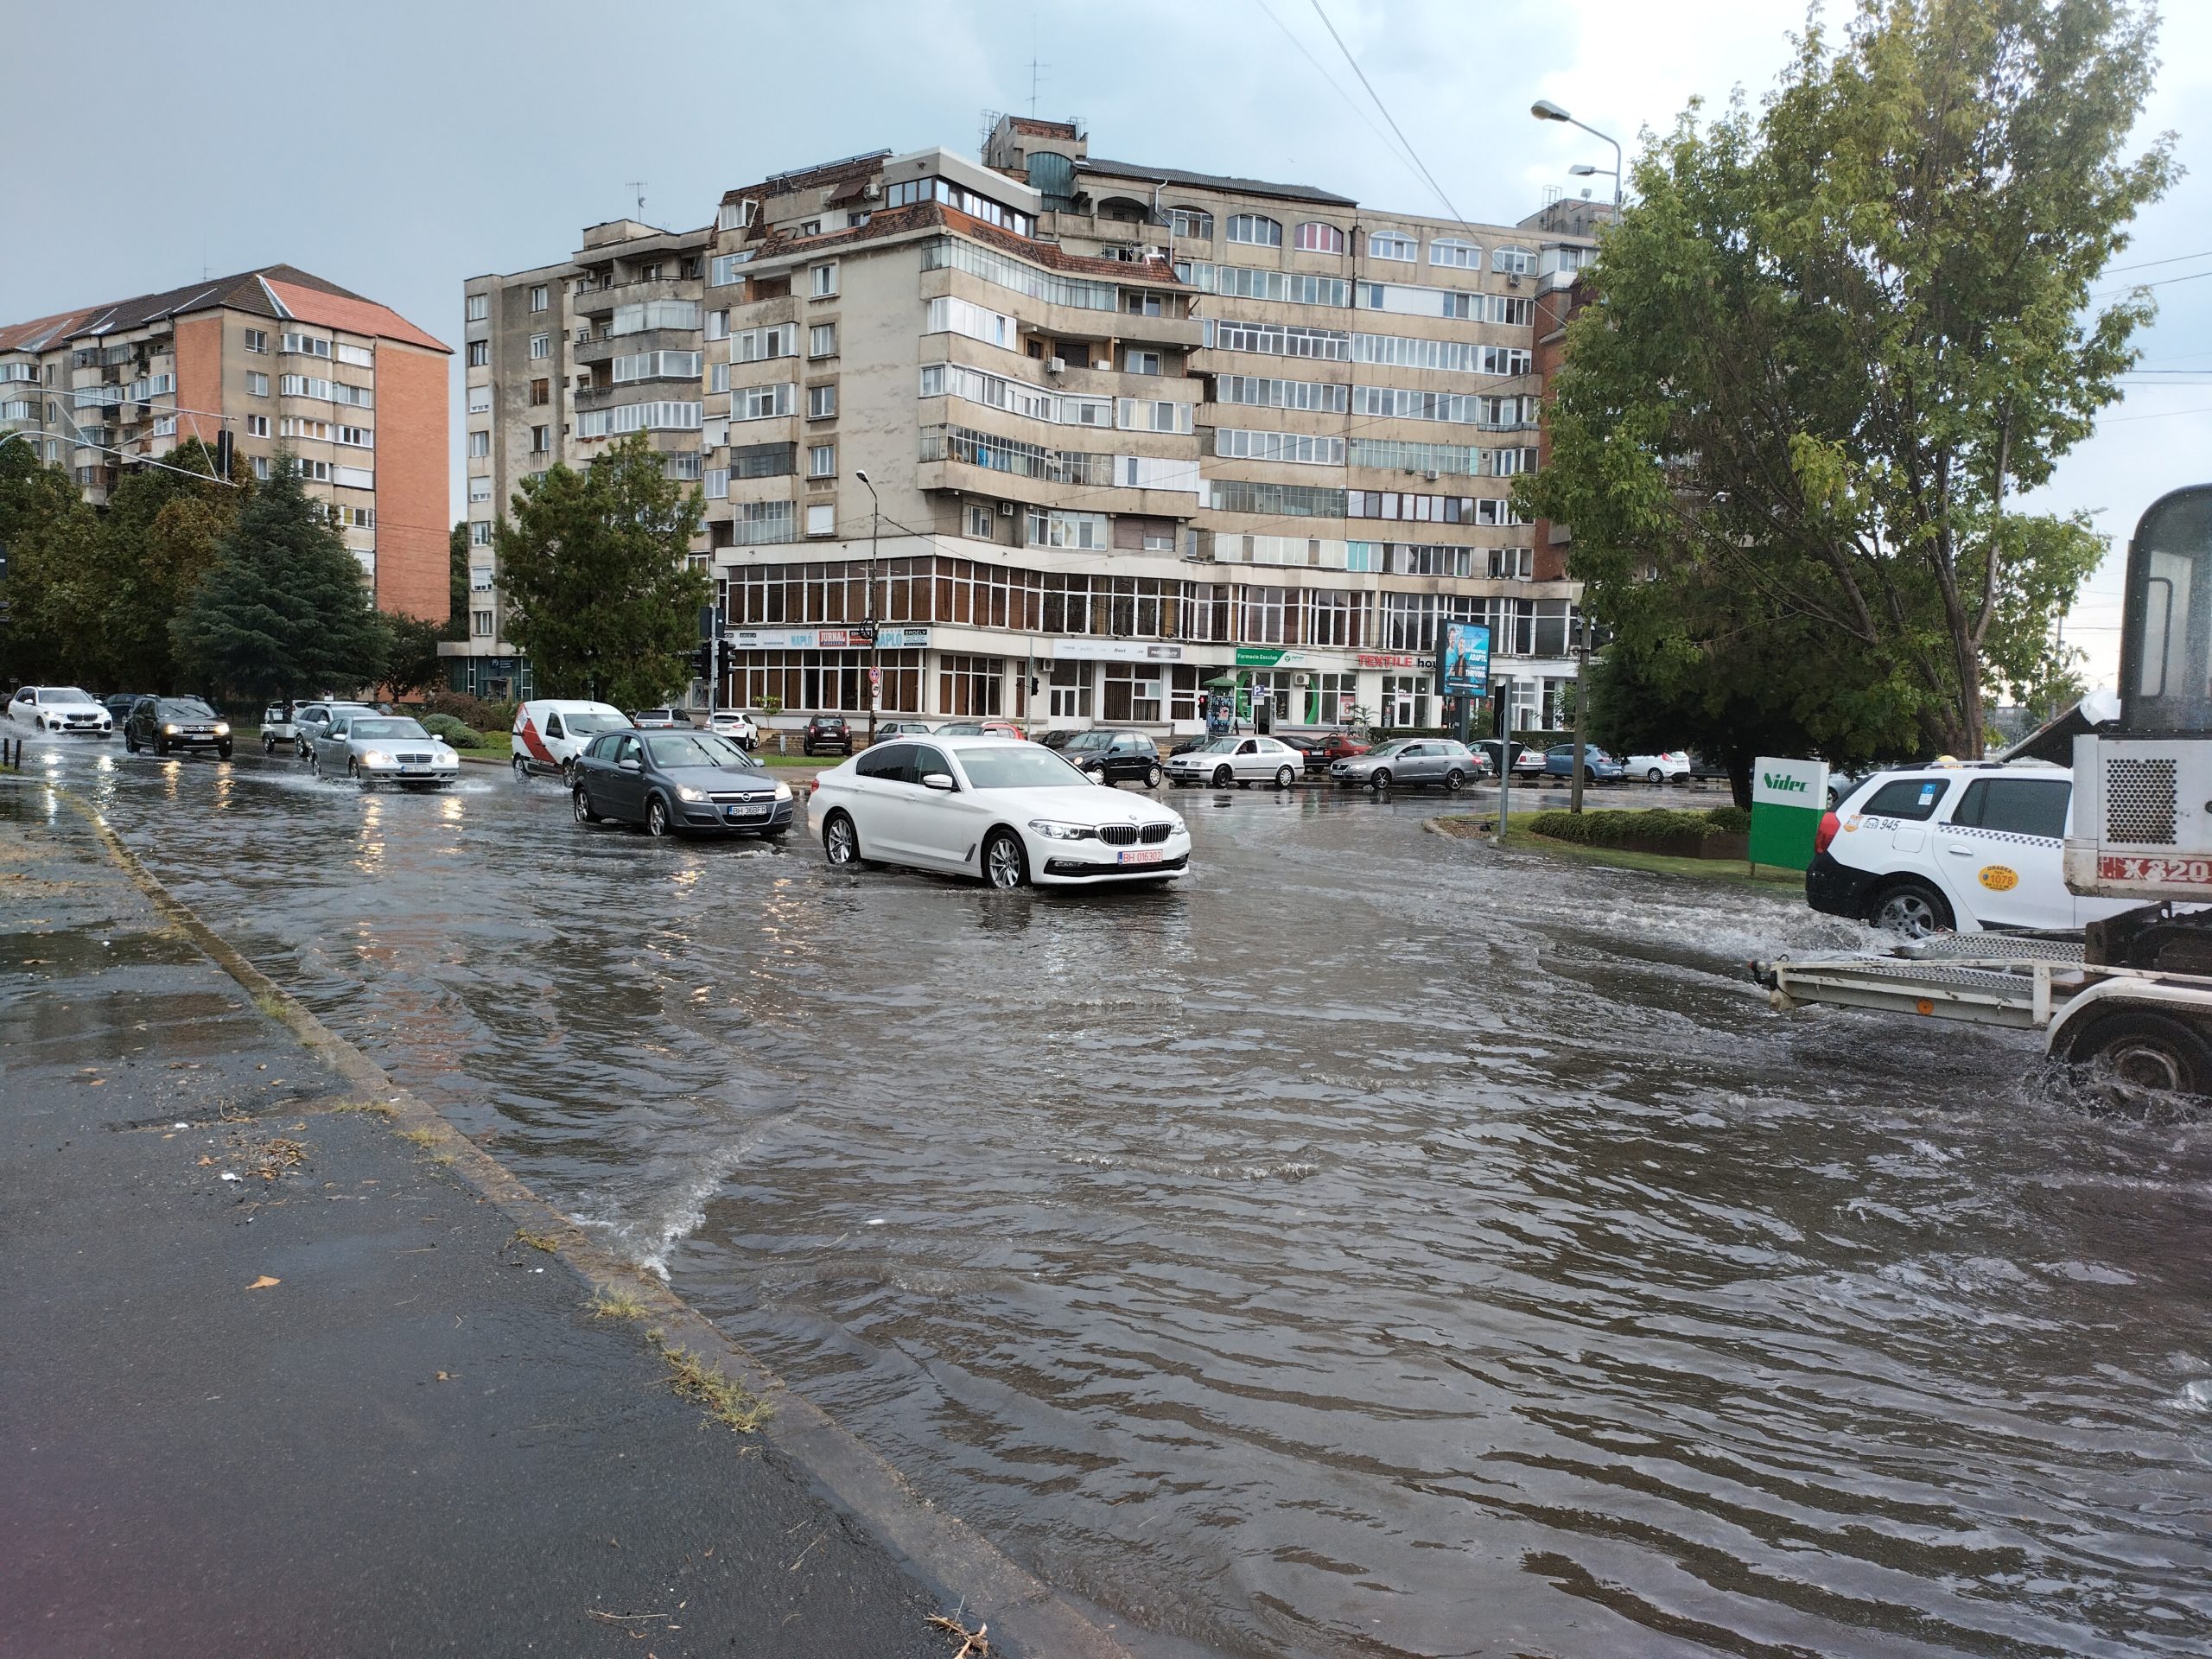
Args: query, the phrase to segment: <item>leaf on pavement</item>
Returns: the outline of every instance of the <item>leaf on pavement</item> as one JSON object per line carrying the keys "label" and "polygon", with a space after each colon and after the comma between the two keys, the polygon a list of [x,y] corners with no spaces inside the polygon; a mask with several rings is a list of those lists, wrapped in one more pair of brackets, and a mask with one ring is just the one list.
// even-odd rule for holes
{"label": "leaf on pavement", "polygon": [[251,1290],[276,1287],[282,1282],[280,1279],[264,1274],[258,1277],[245,1288]]}

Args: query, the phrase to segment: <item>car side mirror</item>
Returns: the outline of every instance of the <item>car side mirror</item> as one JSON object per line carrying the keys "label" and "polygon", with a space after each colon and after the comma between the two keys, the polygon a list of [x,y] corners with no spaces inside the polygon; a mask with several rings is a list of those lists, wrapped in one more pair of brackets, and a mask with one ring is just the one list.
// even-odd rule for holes
{"label": "car side mirror", "polygon": [[941,772],[932,772],[921,777],[920,783],[926,788],[944,792],[954,792],[957,787],[953,779],[950,775]]}
{"label": "car side mirror", "polygon": [[642,763],[637,760],[632,758],[624,758],[618,763],[620,769],[628,772],[642,772]]}

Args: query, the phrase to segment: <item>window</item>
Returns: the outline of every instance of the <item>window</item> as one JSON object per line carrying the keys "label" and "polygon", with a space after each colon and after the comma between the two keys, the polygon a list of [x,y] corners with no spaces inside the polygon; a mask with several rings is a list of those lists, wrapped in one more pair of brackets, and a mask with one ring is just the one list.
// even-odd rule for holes
{"label": "window", "polygon": [[488,317],[489,295],[481,293],[468,295],[466,298],[466,318],[468,322],[485,321]]}
{"label": "window", "polygon": [[470,367],[487,367],[489,363],[489,342],[486,340],[474,340],[467,343],[467,365]]}
{"label": "window", "polygon": [[1018,340],[1018,324],[1012,315],[998,313],[957,296],[940,296],[928,302],[924,333],[952,332],[998,346],[1013,349]]}
{"label": "window", "polygon": [[1489,296],[1489,320],[1494,323],[1521,327],[1532,326],[1534,321],[1533,299],[1494,296]]}
{"label": "window", "polygon": [[1930,819],[1949,787],[1948,779],[1908,779],[1893,781],[1878,788],[1860,810],[1864,816],[1921,821]]}
{"label": "window", "polygon": [[157,436],[174,436],[177,429],[177,416],[174,414],[156,416],[153,427],[153,435]]}
{"label": "window", "polygon": [[702,308],[696,301],[660,300],[616,306],[607,331],[609,338],[654,329],[698,330],[702,323]]}
{"label": "window", "polygon": [[1157,351],[1126,347],[1124,353],[1124,372],[1156,376],[1164,373],[1162,354]]}
{"label": "window", "polygon": [[529,404],[534,406],[542,406],[550,404],[550,383],[549,378],[541,378],[531,380],[530,384]]}
{"label": "window", "polygon": [[837,294],[838,267],[835,261],[811,266],[810,292],[812,297],[827,297]]}
{"label": "window", "polygon": [[1233,243],[1275,247],[1282,246],[1282,230],[1280,222],[1263,215],[1236,214],[1230,216],[1227,227],[1228,240]]}
{"label": "window", "polygon": [[1429,243],[1429,263],[1433,265],[1480,270],[1482,258],[1481,249],[1472,243],[1456,238],[1432,238]]}
{"label": "window", "polygon": [[832,322],[813,324],[810,329],[809,356],[819,359],[836,354],[836,324]]}
{"label": "window", "polygon": [[617,355],[611,359],[611,379],[617,385],[652,378],[671,378],[696,381],[700,374],[703,353],[692,351],[662,351]]}
{"label": "window", "polygon": [[270,395],[270,378],[266,373],[249,371],[245,376],[247,392],[251,395],[265,397]]}
{"label": "window", "polygon": [[971,503],[967,507],[967,533],[972,538],[991,541],[996,540],[995,517],[993,508],[989,505]]}
{"label": "window", "polygon": [[834,477],[836,471],[836,446],[832,444],[816,444],[808,447],[808,477],[817,479]]}
{"label": "window", "polygon": [[321,482],[331,482],[333,478],[333,464],[326,461],[302,459],[295,461],[299,476],[304,480]]}
{"label": "window", "polygon": [[246,352],[257,354],[266,354],[269,351],[269,337],[266,331],[258,329],[246,329],[244,334],[244,348]]}
{"label": "window", "polygon": [[550,291],[547,284],[532,285],[529,291],[529,308],[531,313],[541,313],[550,309]]}
{"label": "window", "polygon": [[805,512],[805,534],[810,537],[828,537],[835,534],[835,505],[825,504],[809,505]]}
{"label": "window", "polygon": [[686,401],[650,401],[580,413],[575,423],[575,436],[588,439],[644,430],[700,430],[702,425],[701,404]]}
{"label": "window", "polygon": [[1345,441],[1343,437],[1226,428],[1215,429],[1215,453],[1219,457],[1342,467],[1345,462]]}
{"label": "window", "polygon": [[467,434],[467,453],[469,457],[479,458],[488,456],[490,452],[490,433],[486,430],[473,430]]}
{"label": "window", "polygon": [[1209,212],[1193,207],[1178,207],[1171,210],[1169,217],[1172,233],[1175,238],[1212,240],[1215,232],[1214,216]]}
{"label": "window", "polygon": [[251,458],[253,475],[257,480],[268,481],[272,474],[270,457],[257,455]]}
{"label": "window", "polygon": [[478,637],[491,637],[493,632],[493,613],[488,610],[473,611],[473,633]]}
{"label": "window", "polygon": [[1107,514],[1031,508],[1027,515],[1029,545],[1104,550],[1111,546],[1110,526]]}
{"label": "window", "polygon": [[543,454],[550,452],[550,427],[547,425],[537,425],[531,428],[531,441],[530,452],[533,454]]}
{"label": "window", "polygon": [[786,544],[793,540],[793,504],[786,500],[735,503],[733,516],[733,539],[737,545]]}
{"label": "window", "polygon": [[811,385],[807,390],[807,417],[810,420],[834,419],[837,410],[837,390],[835,384]]}
{"label": "window", "polygon": [[340,424],[334,428],[334,442],[341,445],[366,448],[374,447],[372,429],[359,426]]}
{"label": "window", "polygon": [[1128,398],[1117,399],[1117,426],[1125,430],[1189,434],[1193,429],[1194,404],[1171,401]]}
{"label": "window", "polygon": [[486,520],[473,520],[470,524],[470,543],[474,546],[491,546],[493,541],[493,524]]}
{"label": "window", "polygon": [[336,346],[334,354],[337,361],[356,366],[373,367],[373,354],[371,348],[341,343]]}
{"label": "window", "polygon": [[1950,822],[1955,825],[2055,840],[2063,838],[2072,784],[2067,778],[1981,778],[1969,784]]}
{"label": "window", "polygon": [[531,336],[529,340],[528,355],[532,359],[543,359],[550,356],[550,334],[538,334]]}
{"label": "window", "polygon": [[1535,269],[1535,255],[1529,250],[1509,246],[1501,246],[1492,251],[1492,268],[1494,271],[1513,275],[1529,275]]}
{"label": "window", "polygon": [[729,310],[723,308],[705,313],[703,338],[709,341],[728,339],[729,333]]}
{"label": "window", "polygon": [[711,284],[720,286],[729,285],[740,280],[739,268],[753,257],[752,251],[747,251],[732,254],[718,256],[712,258],[709,264],[709,281]]}
{"label": "window", "polygon": [[245,418],[245,431],[247,435],[265,438],[270,435],[270,420],[266,415],[248,415]]}
{"label": "window", "polygon": [[740,388],[733,391],[730,417],[733,422],[761,419],[788,416],[792,412],[794,389],[788,382],[779,385]]}
{"label": "window", "polygon": [[1418,257],[1418,244],[1414,238],[1402,232],[1395,231],[1382,231],[1370,233],[1369,243],[1369,255],[1374,258],[1411,263]]}
{"label": "window", "polygon": [[473,592],[490,593],[496,586],[493,569],[483,566],[473,566],[470,574],[470,586]]}
{"label": "window", "polygon": [[1298,225],[1294,237],[1294,246],[1298,251],[1332,254],[1342,254],[1346,247],[1344,232],[1335,226],[1316,221],[1309,221]]}
{"label": "window", "polygon": [[287,332],[281,336],[280,347],[285,353],[315,356],[328,359],[332,354],[332,342],[327,339]]}
{"label": "window", "polygon": [[471,414],[489,412],[493,405],[493,388],[487,384],[467,387],[467,411]]}
{"label": "window", "polygon": [[484,474],[470,476],[468,483],[468,500],[472,503],[487,502],[492,499],[493,488],[491,478]]}

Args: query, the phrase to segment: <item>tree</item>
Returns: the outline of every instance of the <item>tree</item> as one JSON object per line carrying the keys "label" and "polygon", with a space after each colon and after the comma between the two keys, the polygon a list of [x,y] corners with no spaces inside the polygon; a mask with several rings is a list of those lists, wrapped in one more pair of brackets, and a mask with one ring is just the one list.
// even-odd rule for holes
{"label": "tree", "polygon": [[359,688],[381,679],[389,636],[369,597],[359,563],[302,488],[296,463],[289,455],[280,455],[274,476],[245,503],[213,567],[175,623],[175,645],[184,669],[232,692],[260,698]]}
{"label": "tree", "polygon": [[430,690],[444,683],[445,670],[437,648],[442,632],[436,625],[406,614],[390,614],[382,619],[385,626],[385,682],[396,697]]}
{"label": "tree", "polygon": [[582,474],[557,464],[517,492],[512,518],[498,527],[497,549],[510,638],[530,656],[541,695],[582,696],[632,708],[660,702],[690,680],[690,654],[698,642],[698,610],[711,596],[709,580],[686,563],[702,509],[696,491],[666,476],[662,458],[639,433],[594,457]]}
{"label": "tree", "polygon": [[0,544],[9,548],[9,570],[0,594],[10,608],[7,623],[0,627],[0,663],[15,683],[99,678],[103,600],[98,556],[99,519],[70,475],[60,467],[41,464],[31,443],[0,437]]}
{"label": "tree", "polygon": [[470,586],[468,530],[466,521],[455,522],[449,534],[449,614],[441,637],[448,640],[461,640],[469,637]]}
{"label": "tree", "polygon": [[1752,707],[1790,714],[1789,744],[1847,760],[1915,751],[1980,753],[1984,694],[2036,678],[2051,622],[2105,550],[2085,517],[2021,514],[2009,499],[2041,483],[2113,398],[2151,305],[2139,291],[2090,313],[2089,293],[2133,219],[2173,177],[2170,137],[2131,159],[2121,151],[2151,85],[2154,22],[2117,0],[1865,0],[1840,47],[1808,28],[1791,71],[1757,120],[1738,102],[1707,129],[1694,107],[1635,166],[1637,203],[1605,235],[1554,391],[1550,463],[1517,492],[1523,511],[1573,526],[1571,571],[1625,647],[1623,669],[1684,714]]}
{"label": "tree", "polygon": [[99,565],[105,590],[104,677],[126,687],[154,691],[172,691],[180,683],[171,627],[217,561],[221,543],[233,527],[251,477],[240,465],[228,484],[219,480],[213,448],[196,439],[179,445],[162,458],[166,467],[146,467],[127,473],[115,490],[101,519]]}

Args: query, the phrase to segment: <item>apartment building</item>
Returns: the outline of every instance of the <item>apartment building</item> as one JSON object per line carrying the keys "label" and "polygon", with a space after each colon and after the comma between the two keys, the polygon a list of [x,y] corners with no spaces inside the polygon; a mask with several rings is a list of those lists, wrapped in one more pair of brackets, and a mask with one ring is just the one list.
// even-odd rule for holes
{"label": "apartment building", "polygon": [[[582,459],[619,432],[652,430],[676,468],[697,465],[729,653],[720,703],[1022,720],[1035,728],[1103,721],[1194,730],[1208,682],[1232,674],[1284,724],[1329,723],[1355,711],[1398,727],[1440,721],[1432,671],[1441,623],[1455,617],[1491,624],[1497,678],[1526,726],[1549,721],[1573,670],[1574,594],[1559,556],[1510,511],[1512,478],[1538,461],[1537,296],[1571,281],[1593,241],[1586,230],[1482,226],[1372,211],[1322,189],[1094,159],[1076,124],[1004,118],[977,162],[945,149],[854,156],[728,191],[700,245],[699,276],[632,302],[697,308],[698,331],[661,337],[642,315],[579,346],[643,358],[662,380],[610,376],[540,453]],[[493,347],[486,419],[514,420]],[[604,245],[623,250],[664,234],[626,221]],[[487,466],[518,441],[512,429],[483,439]],[[470,296],[525,285],[528,274],[470,284]],[[641,283],[635,257],[614,253],[615,271]]]}
{"label": "apartment building", "polygon": [[310,496],[324,504],[382,608],[441,622],[448,615],[448,347],[387,308],[289,265],[280,264],[0,327],[0,442],[13,435],[35,446],[43,461],[69,468],[89,501],[104,503],[127,470],[156,462],[177,444],[197,437],[213,446],[225,430],[258,476],[268,477],[279,451],[298,458]]}

